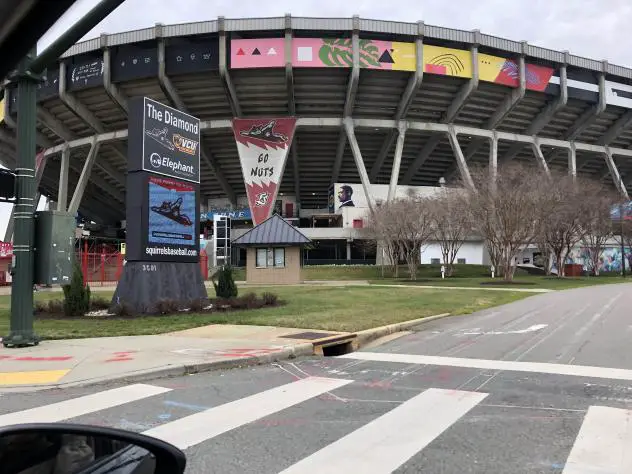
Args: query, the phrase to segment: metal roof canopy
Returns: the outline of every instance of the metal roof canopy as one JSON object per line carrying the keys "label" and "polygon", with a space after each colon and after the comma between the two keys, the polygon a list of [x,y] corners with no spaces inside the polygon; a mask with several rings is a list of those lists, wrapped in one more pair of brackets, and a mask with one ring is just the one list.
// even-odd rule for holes
{"label": "metal roof canopy", "polygon": [[[488,163],[491,139],[497,139],[499,162],[511,159],[534,161],[532,142],[539,145],[547,163],[567,163],[570,148],[590,154],[578,153],[577,173],[612,182],[605,156],[610,153],[621,180],[632,185],[632,110],[609,104],[601,113],[588,101],[527,90],[523,98],[494,126],[486,126],[506,105],[514,90],[505,86],[465,78],[406,72],[344,68],[323,71],[316,68],[230,69],[225,51],[220,56],[220,71],[168,75],[172,95],[203,120],[203,142],[210,160],[202,166],[203,180],[199,188],[205,199],[245,195],[242,172],[229,120],[235,116],[297,115],[299,119],[293,148],[278,192],[296,197],[301,209],[325,209],[328,185],[334,181],[360,182],[358,167],[342,127],[343,117],[353,117],[356,138],[371,184],[389,183],[395,154],[398,125],[408,128],[400,159],[399,184],[436,185],[440,177],[457,174],[454,152],[447,137],[450,128],[456,132],[467,163]],[[217,36],[226,44],[233,38],[282,37],[317,37],[337,35],[400,40],[469,49],[514,59],[522,55],[531,63],[558,67],[560,77],[567,67],[571,76],[578,70],[629,85],[632,75],[631,69],[482,34],[478,30],[464,31],[415,23],[402,23],[354,18],[304,18],[288,16],[275,18],[222,19],[178,25],[162,25],[135,31],[106,35],[75,45],[62,56],[70,63],[73,55],[89,54],[104,61],[103,85],[70,91],[64,83],[63,95],[50,95],[38,102],[39,143],[48,156],[61,153],[66,146],[72,149],[71,169],[81,170],[84,154],[73,151],[78,147],[90,147],[94,135],[101,146],[85,193],[86,205],[96,210],[104,207],[96,203],[106,195],[124,204],[125,189],[127,122],[126,105],[128,98],[143,95],[171,104],[157,76],[112,82],[111,69],[117,47],[132,43],[156,42],[158,50],[179,37]],[[55,198],[59,166],[47,166],[39,190]],[[15,118],[7,112],[0,134],[8,144],[14,141]],[[123,204],[114,207],[119,215],[125,212]],[[68,70],[68,64],[52,74]]]}
{"label": "metal roof canopy", "polygon": [[236,246],[259,246],[264,245],[287,246],[301,246],[310,243],[311,240],[282,218],[278,214],[274,214],[266,220],[233,241],[232,244]]}

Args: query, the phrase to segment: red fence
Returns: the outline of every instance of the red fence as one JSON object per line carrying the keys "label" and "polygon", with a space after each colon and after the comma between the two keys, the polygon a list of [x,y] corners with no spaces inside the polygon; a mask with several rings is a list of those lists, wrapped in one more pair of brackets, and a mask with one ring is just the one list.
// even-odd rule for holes
{"label": "red fence", "polygon": [[[113,285],[117,283],[121,276],[125,262],[124,257],[119,251],[113,251],[111,247],[104,245],[100,252],[88,252],[85,248],[78,251],[76,255],[77,260],[81,265],[84,281],[92,286],[98,285],[100,286]],[[208,280],[208,257],[203,250],[200,255],[200,265],[203,279]]]}

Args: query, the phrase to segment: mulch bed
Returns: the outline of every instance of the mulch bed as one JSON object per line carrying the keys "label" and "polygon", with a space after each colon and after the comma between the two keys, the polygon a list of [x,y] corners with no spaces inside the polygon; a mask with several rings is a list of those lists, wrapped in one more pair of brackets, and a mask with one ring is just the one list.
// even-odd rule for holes
{"label": "mulch bed", "polygon": [[[266,293],[260,297],[251,292],[245,295],[230,299],[210,298],[206,301],[193,302],[189,305],[182,305],[175,301],[167,300],[159,301],[152,311],[140,314],[134,312],[122,305],[112,308],[110,306],[110,301],[102,298],[92,298],[91,303],[91,311],[80,318],[104,320],[127,319],[131,318],[181,315],[190,314],[206,314],[243,311],[282,306],[286,302],[279,300],[276,294]],[[76,317],[64,315],[64,301],[60,299],[36,304],[34,311],[36,319],[62,320],[78,319]]]}

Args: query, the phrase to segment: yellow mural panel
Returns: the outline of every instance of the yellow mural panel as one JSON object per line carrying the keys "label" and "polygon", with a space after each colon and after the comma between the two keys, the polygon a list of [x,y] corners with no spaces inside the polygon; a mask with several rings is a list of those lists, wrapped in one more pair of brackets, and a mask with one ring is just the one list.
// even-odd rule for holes
{"label": "yellow mural panel", "polygon": [[0,100],[0,122],[1,124],[4,120],[4,113],[5,108],[4,99]]}
{"label": "yellow mural panel", "polygon": [[424,73],[453,76],[467,78],[472,78],[472,63],[470,51],[464,50],[460,50],[424,44],[423,49]]}
{"label": "yellow mural panel", "polygon": [[478,53],[479,79],[482,81],[491,82],[495,82],[502,68],[506,61],[507,60],[503,58],[485,54]]}
{"label": "yellow mural panel", "polygon": [[416,71],[416,43],[392,42],[392,57],[394,62],[391,70],[406,71]]}

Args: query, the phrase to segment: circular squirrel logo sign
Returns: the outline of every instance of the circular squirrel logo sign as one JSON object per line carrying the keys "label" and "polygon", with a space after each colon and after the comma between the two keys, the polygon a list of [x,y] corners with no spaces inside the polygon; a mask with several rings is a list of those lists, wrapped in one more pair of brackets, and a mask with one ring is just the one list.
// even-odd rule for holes
{"label": "circular squirrel logo sign", "polygon": [[150,157],[150,164],[155,168],[159,168],[161,165],[162,160],[161,156],[157,153],[152,153]]}

